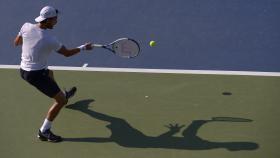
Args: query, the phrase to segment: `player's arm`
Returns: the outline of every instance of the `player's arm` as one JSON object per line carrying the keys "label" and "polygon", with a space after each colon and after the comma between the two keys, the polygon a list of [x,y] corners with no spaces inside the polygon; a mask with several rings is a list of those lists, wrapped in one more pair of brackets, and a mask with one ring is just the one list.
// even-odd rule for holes
{"label": "player's arm", "polygon": [[22,45],[23,41],[22,36],[19,35],[18,34],[14,40],[14,46],[17,46]]}
{"label": "player's arm", "polygon": [[69,49],[64,46],[61,47],[57,52],[60,54],[64,55],[65,57],[69,57],[74,55],[78,53],[83,50],[91,50],[92,48],[91,43],[87,43],[85,44],[80,46],[76,48]]}
{"label": "player's arm", "polygon": [[65,57],[69,57],[74,55],[80,52],[81,50],[78,48],[69,49],[64,46],[62,46],[57,52],[60,54],[64,55]]}

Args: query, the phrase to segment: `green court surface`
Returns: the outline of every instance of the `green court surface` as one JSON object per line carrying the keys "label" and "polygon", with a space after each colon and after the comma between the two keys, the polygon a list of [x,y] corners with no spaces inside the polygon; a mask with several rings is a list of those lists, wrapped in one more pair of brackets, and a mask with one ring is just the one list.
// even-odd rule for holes
{"label": "green court surface", "polygon": [[[37,132],[52,101],[22,80],[19,76],[18,70],[0,69],[1,78],[0,121],[1,125],[0,136],[0,158],[49,158],[171,158],[178,158],[182,157],[195,158],[280,158],[280,133],[279,121],[280,117],[280,77],[212,75],[132,73],[100,72],[55,71],[55,77],[61,87],[78,86],[77,95],[69,101],[67,108],[63,109],[53,125],[54,133],[61,135],[65,138],[65,142],[57,143],[41,142],[36,139]],[[254,120],[251,122],[215,121],[208,121],[213,117],[219,116],[244,118]],[[185,125],[180,131],[174,124]],[[168,129],[165,125],[173,124],[173,129]],[[232,95],[223,95],[222,92],[230,92]]]}

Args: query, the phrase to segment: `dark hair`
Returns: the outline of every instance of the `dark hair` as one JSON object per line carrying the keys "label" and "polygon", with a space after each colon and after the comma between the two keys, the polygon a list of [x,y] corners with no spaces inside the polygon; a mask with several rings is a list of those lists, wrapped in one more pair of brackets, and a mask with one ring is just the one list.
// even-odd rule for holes
{"label": "dark hair", "polygon": [[39,23],[43,24],[47,22],[47,19],[44,20]]}

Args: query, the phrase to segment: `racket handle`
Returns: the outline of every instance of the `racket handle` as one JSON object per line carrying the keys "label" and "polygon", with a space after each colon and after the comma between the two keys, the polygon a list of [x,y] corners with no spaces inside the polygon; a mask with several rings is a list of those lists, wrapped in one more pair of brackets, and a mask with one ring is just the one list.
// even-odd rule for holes
{"label": "racket handle", "polygon": [[103,45],[99,44],[92,44],[92,47],[101,47],[99,48],[105,47]]}

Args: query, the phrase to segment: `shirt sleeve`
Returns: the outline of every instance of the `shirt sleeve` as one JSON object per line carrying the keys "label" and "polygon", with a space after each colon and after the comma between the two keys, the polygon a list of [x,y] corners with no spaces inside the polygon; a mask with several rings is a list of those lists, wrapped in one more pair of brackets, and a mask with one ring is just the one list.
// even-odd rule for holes
{"label": "shirt sleeve", "polygon": [[18,31],[18,36],[22,36],[24,32],[26,24],[27,23],[23,24],[19,32]]}

